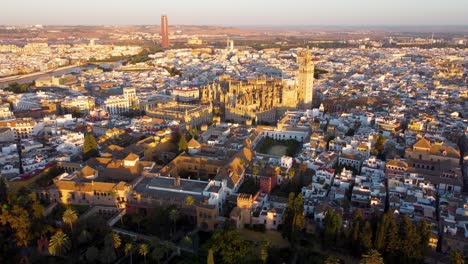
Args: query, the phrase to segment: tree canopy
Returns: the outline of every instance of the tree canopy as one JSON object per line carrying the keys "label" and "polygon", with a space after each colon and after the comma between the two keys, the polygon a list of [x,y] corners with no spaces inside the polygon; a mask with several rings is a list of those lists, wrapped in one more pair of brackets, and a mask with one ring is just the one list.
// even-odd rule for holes
{"label": "tree canopy", "polygon": [[83,147],[83,161],[85,161],[93,157],[98,157],[99,155],[98,145],[95,138],[93,134],[89,133],[85,135]]}
{"label": "tree canopy", "polygon": [[69,225],[71,230],[73,230],[73,225],[78,219],[78,217],[77,212],[70,208],[67,208],[64,213],[62,218],[63,222]]}
{"label": "tree canopy", "polygon": [[0,176],[0,204],[6,203],[7,201],[7,188],[5,180],[3,176]]}
{"label": "tree canopy", "polygon": [[20,84],[16,82],[14,82],[14,83],[7,84],[9,85],[3,90],[12,92],[16,94],[27,93],[34,84],[34,82],[30,83],[26,83]]}
{"label": "tree canopy", "polygon": [[185,205],[188,206],[193,206],[195,203],[195,198],[194,200],[193,196],[188,195],[187,197],[186,195],[185,201]]}
{"label": "tree canopy", "polygon": [[71,242],[67,235],[59,229],[56,234],[52,236],[49,242],[49,250],[50,254],[54,256],[58,256],[65,255],[71,247]]}
{"label": "tree canopy", "polygon": [[459,251],[455,250],[450,252],[450,263],[453,264],[462,264],[466,262],[464,262],[464,258],[463,256]]}
{"label": "tree canopy", "polygon": [[221,230],[214,233],[212,237],[213,244],[212,248],[213,252],[217,256],[222,260],[222,263],[230,264],[237,263],[243,263],[246,257],[251,253],[251,249],[246,241],[242,238],[237,230],[230,227],[226,227]]}
{"label": "tree canopy", "polygon": [[187,139],[186,141],[185,135],[181,135],[180,139],[178,143],[178,148],[179,152],[182,152],[187,150],[188,148]]}
{"label": "tree canopy", "polygon": [[301,193],[296,196],[294,193],[289,193],[288,203],[283,215],[283,230],[282,235],[286,238],[293,244],[297,241],[299,232],[304,228],[305,221],[304,214],[304,204],[303,197]]}
{"label": "tree canopy", "polygon": [[360,264],[384,264],[384,262],[383,258],[379,252],[377,250],[373,249],[371,250],[370,250],[368,254],[365,254],[360,262]]}
{"label": "tree canopy", "polygon": [[150,249],[148,244],[141,244],[138,249],[138,253],[144,257],[144,261],[146,264],[146,256],[147,256],[149,252],[149,248]]}
{"label": "tree canopy", "polygon": [[326,214],[324,221],[324,228],[323,237],[324,245],[327,246],[331,246],[335,244],[340,234],[341,229],[342,219],[340,215],[334,212],[334,210],[330,209],[329,209]]}
{"label": "tree canopy", "polygon": [[382,135],[378,135],[380,136],[374,136],[374,147],[371,152],[372,152],[373,155],[381,157],[384,150],[386,141],[386,137]]}

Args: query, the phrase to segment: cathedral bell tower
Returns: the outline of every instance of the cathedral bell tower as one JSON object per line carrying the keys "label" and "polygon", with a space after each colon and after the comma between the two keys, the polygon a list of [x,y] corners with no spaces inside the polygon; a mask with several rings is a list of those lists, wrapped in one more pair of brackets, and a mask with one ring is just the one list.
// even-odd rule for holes
{"label": "cathedral bell tower", "polygon": [[298,94],[299,104],[300,108],[305,109],[312,109],[313,98],[314,92],[313,87],[314,89],[314,65],[309,48],[302,51],[298,57],[299,70],[298,73]]}

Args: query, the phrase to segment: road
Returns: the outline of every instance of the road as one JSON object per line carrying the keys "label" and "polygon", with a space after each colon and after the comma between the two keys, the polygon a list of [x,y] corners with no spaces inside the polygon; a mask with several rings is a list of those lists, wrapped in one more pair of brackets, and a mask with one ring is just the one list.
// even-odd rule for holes
{"label": "road", "polygon": [[21,84],[22,83],[32,82],[37,79],[41,77],[55,75],[53,76],[65,74],[75,71],[81,71],[83,70],[98,67],[95,65],[84,65],[86,66],[80,65],[68,65],[70,66],[61,67],[56,69],[52,71],[42,72],[38,72],[22,75],[13,76],[2,78],[0,78],[0,88],[6,87],[9,83],[16,82]]}

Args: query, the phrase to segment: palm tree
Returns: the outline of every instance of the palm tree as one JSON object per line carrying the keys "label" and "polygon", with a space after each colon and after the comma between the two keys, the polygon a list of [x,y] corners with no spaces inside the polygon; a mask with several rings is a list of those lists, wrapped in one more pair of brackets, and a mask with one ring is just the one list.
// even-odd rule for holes
{"label": "palm tree", "polygon": [[140,232],[140,224],[144,219],[144,215],[143,215],[140,213],[135,213],[137,214],[132,215],[133,221],[137,223],[137,231]]}
{"label": "palm tree", "polygon": [[132,243],[126,243],[124,247],[124,252],[126,256],[129,254],[130,254],[130,262],[131,264],[133,263],[132,259],[132,255],[133,245]]}
{"label": "palm tree", "polygon": [[52,236],[49,242],[49,253],[52,255],[57,256],[65,254],[71,248],[71,244],[70,240],[67,235],[60,230],[57,233]]}
{"label": "palm tree", "polygon": [[193,241],[191,237],[187,236],[185,236],[181,242],[180,244],[182,247],[192,249],[193,247]]}
{"label": "palm tree", "polygon": [[341,262],[338,258],[332,257],[328,257],[325,261],[324,263],[327,264],[340,264]]}
{"label": "palm tree", "polygon": [[384,261],[382,257],[378,251],[374,249],[371,249],[367,255],[363,255],[363,259],[361,259],[360,264],[384,264]]}
{"label": "palm tree", "polygon": [[259,172],[259,168],[256,166],[254,166],[252,170],[254,175],[257,175]]}
{"label": "palm tree", "polygon": [[44,206],[40,204],[36,199],[33,203],[32,207],[33,215],[35,219],[41,219],[44,215],[45,210]]}
{"label": "palm tree", "polygon": [[460,264],[464,263],[464,258],[460,251],[455,250],[450,252],[450,263],[453,264]]}
{"label": "palm tree", "polygon": [[162,253],[164,258],[168,258],[174,250],[175,249],[172,243],[168,241],[164,241],[164,242],[160,244],[161,250],[162,248]]}
{"label": "palm tree", "polygon": [[290,168],[288,172],[288,175],[290,179],[294,179],[295,173],[295,169],[294,168]]}
{"label": "palm tree", "polygon": [[188,206],[192,206],[194,205],[195,201],[193,197],[194,196],[190,196],[190,195],[186,197],[185,200],[185,205]]}
{"label": "palm tree", "polygon": [[86,243],[90,241],[92,237],[92,234],[88,231],[85,229],[83,230],[82,230],[78,236],[78,241],[81,245],[82,244]]}
{"label": "palm tree", "polygon": [[172,244],[168,241],[161,241],[158,239],[153,239],[151,242],[152,247],[154,248],[149,254],[154,263],[159,263],[162,261],[161,260],[169,258],[171,254],[174,249]]}
{"label": "palm tree", "polygon": [[173,208],[169,213],[169,219],[173,221],[174,225],[174,234],[176,230],[176,223],[179,217],[179,213],[177,209],[175,208]]}
{"label": "palm tree", "polygon": [[105,263],[112,263],[116,258],[116,250],[121,244],[121,240],[118,234],[113,232],[111,232],[106,235],[104,239],[104,248],[101,255],[101,261]]}
{"label": "palm tree", "polygon": [[105,245],[109,247],[111,247],[115,249],[119,248],[121,244],[121,240],[120,236],[116,233],[114,232],[112,232],[108,234],[105,239]]}
{"label": "palm tree", "polygon": [[268,255],[268,250],[270,246],[270,243],[268,241],[264,240],[263,239],[260,243],[261,246],[260,251],[261,259],[263,263],[267,263]]}
{"label": "palm tree", "polygon": [[155,247],[149,254],[152,263],[160,263],[161,259],[163,259],[164,255],[163,248],[161,247]]}
{"label": "palm tree", "polygon": [[63,222],[64,222],[70,226],[72,233],[73,231],[73,226],[74,222],[76,222],[78,218],[76,211],[75,211],[71,208],[67,208],[62,217]]}
{"label": "palm tree", "polygon": [[115,249],[119,248],[121,244],[121,240],[120,236],[116,233],[112,232],[113,243],[114,241],[113,245]]}
{"label": "palm tree", "polygon": [[163,255],[163,247],[161,241],[159,240],[160,239],[156,237],[151,240],[150,245],[153,249],[150,253],[149,251],[150,258],[156,263],[160,263],[159,262]]}
{"label": "palm tree", "polygon": [[144,258],[144,263],[146,264],[146,257],[149,252],[149,248],[148,244],[141,244],[138,250],[139,254],[143,256]]}

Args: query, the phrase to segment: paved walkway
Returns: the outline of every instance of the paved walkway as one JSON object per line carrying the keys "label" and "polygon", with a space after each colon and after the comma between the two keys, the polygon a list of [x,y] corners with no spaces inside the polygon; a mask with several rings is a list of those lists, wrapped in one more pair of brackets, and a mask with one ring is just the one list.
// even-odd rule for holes
{"label": "paved walkway", "polygon": [[44,216],[48,216],[52,211],[53,213],[53,211],[57,205],[56,201],[55,203],[50,204],[44,211]]}
{"label": "paved walkway", "polygon": [[164,242],[169,243],[178,253],[180,256],[180,252],[183,251],[190,253],[195,253],[194,251],[189,249],[180,247],[173,243],[169,241],[159,240],[159,238],[152,236],[145,235],[130,231],[118,228],[112,228],[113,231],[120,234],[126,235],[132,237],[136,239],[141,239],[146,241],[151,242],[156,240],[160,242],[160,244]]}

